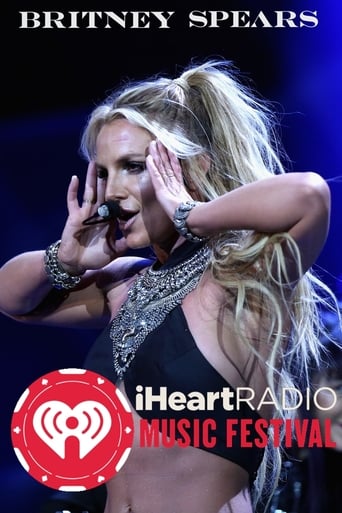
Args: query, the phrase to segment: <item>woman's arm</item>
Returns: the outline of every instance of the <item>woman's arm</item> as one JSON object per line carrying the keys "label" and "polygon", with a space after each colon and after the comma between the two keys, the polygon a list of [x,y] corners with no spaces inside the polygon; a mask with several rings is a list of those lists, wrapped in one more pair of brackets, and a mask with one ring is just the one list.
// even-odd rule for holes
{"label": "woman's arm", "polygon": [[[293,172],[269,177],[237,188],[213,200],[196,205],[189,213],[186,219],[186,225],[193,235],[210,236],[232,230],[251,230],[262,233],[276,233],[287,232],[297,243],[301,256],[301,263],[303,272],[309,269],[317,258],[326,240],[329,228],[330,214],[330,192],[327,182],[316,172]],[[193,200],[184,183],[181,166],[175,154],[168,150],[157,140],[150,143],[150,153],[146,161],[157,197],[168,215],[172,220],[176,209],[180,203]],[[297,263],[293,264],[293,279],[298,278]]]}
{"label": "woman's arm", "polygon": [[0,310],[4,313],[10,316],[22,315],[30,312],[35,309],[48,294],[53,289],[44,268],[44,251],[34,251],[20,254],[7,262],[0,268]]}
{"label": "woman's arm", "polygon": [[318,174],[310,172],[279,175],[240,187],[212,201],[198,205],[190,213],[187,219],[187,226],[196,235],[210,235],[232,229],[246,229],[269,233],[287,232],[291,235],[298,245],[301,254],[302,266],[304,272],[315,262],[326,240],[329,228],[330,214],[330,190],[324,179]]}
{"label": "woman's arm", "polygon": [[[104,200],[104,191],[102,183],[98,184],[94,163],[89,163],[83,197],[86,198],[80,206],[78,201],[79,181],[77,177],[72,177],[67,193],[68,217],[61,238],[61,243],[58,247],[56,266],[60,266],[72,276],[82,275],[80,282],[75,288],[58,290],[52,287],[45,269],[45,251],[35,251],[23,253],[6,262],[0,270],[0,311],[5,314],[19,321],[74,326],[103,323],[103,319],[107,319],[112,311],[111,305],[108,305],[108,292],[114,289],[132,273],[135,265],[131,257],[123,257],[127,250],[124,238],[116,240],[116,224],[111,222],[90,226],[84,226],[83,221],[94,213]],[[96,202],[89,199],[96,198]]]}
{"label": "woman's arm", "polygon": [[20,322],[58,326],[85,327],[101,327],[105,325],[124,296],[130,279],[140,270],[150,264],[148,260],[138,257],[120,257],[103,268],[95,271],[87,271],[82,277],[80,282],[73,290],[58,290],[52,287],[44,268],[44,251],[34,251],[20,254],[7,262],[0,269],[0,312]]}

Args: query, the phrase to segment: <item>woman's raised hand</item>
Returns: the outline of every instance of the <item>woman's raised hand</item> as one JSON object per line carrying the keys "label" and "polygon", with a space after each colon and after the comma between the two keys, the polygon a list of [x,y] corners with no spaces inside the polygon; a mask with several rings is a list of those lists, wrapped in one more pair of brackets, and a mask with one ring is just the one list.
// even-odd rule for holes
{"label": "woman's raised hand", "polygon": [[149,146],[149,155],[147,156],[146,163],[154,188],[156,196],[158,200],[168,215],[172,220],[176,207],[182,202],[194,200],[187,190],[184,182],[182,170],[179,160],[175,154],[169,150],[159,141],[152,141]]}
{"label": "woman's raised hand", "polygon": [[83,225],[83,221],[95,213],[100,205],[105,201],[105,182],[97,177],[95,162],[90,162],[88,168],[81,206],[78,199],[79,181],[78,176],[73,176],[68,188],[67,197],[68,217],[62,235],[58,257],[64,269],[71,274],[81,274],[87,270],[101,268],[117,257],[125,254],[127,247],[124,237],[116,240],[116,220],[110,220],[104,223],[87,225]]}

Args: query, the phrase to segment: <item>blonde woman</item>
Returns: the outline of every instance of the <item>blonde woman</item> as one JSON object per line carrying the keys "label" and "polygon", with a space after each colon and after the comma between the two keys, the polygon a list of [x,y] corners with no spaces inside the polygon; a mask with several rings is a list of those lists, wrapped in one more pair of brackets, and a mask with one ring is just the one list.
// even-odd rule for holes
{"label": "blonde woman", "polygon": [[[271,110],[241,81],[230,62],[210,61],[191,65],[175,78],[156,76],[140,82],[125,83],[91,113],[82,138],[82,150],[89,163],[81,205],[79,178],[73,175],[66,195],[69,215],[59,240],[44,250],[20,254],[1,267],[0,307],[3,313],[21,322],[78,327],[96,326],[105,328],[88,355],[86,367],[110,378],[118,386],[132,407],[135,423],[135,442],[126,464],[107,485],[106,513],[251,513],[263,492],[268,497],[276,484],[281,461],[281,447],[273,443],[272,430],[267,431],[268,443],[256,444],[258,419],[286,418],[287,414],[280,399],[282,388],[296,386],[297,376],[305,377],[309,358],[319,359],[317,307],[327,294],[311,270],[327,238],[331,200],[327,183],[315,172],[284,172]],[[140,420],[166,419],[178,422],[181,418],[189,421],[188,442],[168,447],[142,447],[139,435]],[[136,393],[151,388],[156,395],[162,386],[189,399],[193,392],[210,401],[201,409],[136,409]],[[215,422],[215,443],[195,439],[195,418],[203,433],[208,417]],[[153,248],[152,260],[136,257],[128,251],[143,248]],[[250,445],[242,437],[240,427],[244,418],[250,420]],[[231,444],[227,442],[227,425],[236,425],[236,434],[230,429]],[[228,406],[223,394],[228,389],[231,393]],[[275,401],[263,400],[267,391]],[[104,223],[95,223],[101,212]]]}

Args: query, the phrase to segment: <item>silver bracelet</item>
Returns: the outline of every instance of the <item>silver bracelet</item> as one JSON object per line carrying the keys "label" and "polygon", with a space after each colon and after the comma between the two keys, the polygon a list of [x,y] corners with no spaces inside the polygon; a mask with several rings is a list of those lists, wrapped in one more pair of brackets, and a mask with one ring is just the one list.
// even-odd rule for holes
{"label": "silver bracelet", "polygon": [[73,276],[71,275],[63,269],[58,259],[58,251],[62,240],[58,240],[47,248],[45,252],[44,262],[45,270],[50,282],[54,288],[59,289],[71,289],[75,287],[81,280],[81,276]]}
{"label": "silver bracelet", "polygon": [[187,240],[195,243],[197,242],[201,242],[207,239],[207,237],[198,236],[192,233],[188,228],[186,224],[186,220],[191,210],[198,204],[200,204],[200,202],[191,201],[187,201],[182,203],[176,208],[173,219],[174,225],[178,233],[183,236]]}

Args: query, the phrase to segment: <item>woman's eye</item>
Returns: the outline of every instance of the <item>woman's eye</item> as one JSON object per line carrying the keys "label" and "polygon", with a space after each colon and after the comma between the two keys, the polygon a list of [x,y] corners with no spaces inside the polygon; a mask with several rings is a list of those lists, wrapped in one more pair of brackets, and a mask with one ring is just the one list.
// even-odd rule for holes
{"label": "woman's eye", "polygon": [[98,169],[97,172],[97,177],[102,180],[103,180],[107,179],[108,175],[108,174],[107,170],[103,169]]}
{"label": "woman's eye", "polygon": [[125,164],[125,169],[130,172],[134,173],[138,173],[142,172],[146,169],[145,162],[137,161],[130,161]]}

